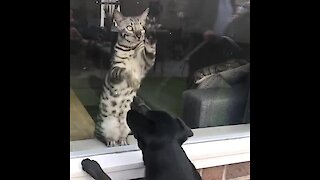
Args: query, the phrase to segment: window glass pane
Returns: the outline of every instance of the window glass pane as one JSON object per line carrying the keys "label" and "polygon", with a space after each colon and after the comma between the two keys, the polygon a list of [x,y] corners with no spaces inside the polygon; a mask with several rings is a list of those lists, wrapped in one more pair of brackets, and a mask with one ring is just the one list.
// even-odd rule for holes
{"label": "window glass pane", "polygon": [[[250,123],[250,0],[244,0],[106,0],[102,1],[86,0],[70,0],[70,122],[71,128],[70,141],[90,139],[95,139],[95,128],[100,140],[106,138],[102,135],[116,129],[104,121],[114,118],[122,121],[130,107],[137,109],[142,112],[146,109],[166,111],[175,117],[180,117],[190,128],[200,128]],[[144,11],[149,7],[149,12]],[[120,13],[114,13],[117,9]],[[148,15],[147,21],[144,15]]]}

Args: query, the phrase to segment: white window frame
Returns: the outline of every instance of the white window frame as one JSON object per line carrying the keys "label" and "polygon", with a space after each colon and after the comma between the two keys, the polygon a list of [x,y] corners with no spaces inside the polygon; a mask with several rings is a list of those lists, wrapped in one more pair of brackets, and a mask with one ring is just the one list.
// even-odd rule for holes
{"label": "white window frame", "polygon": [[[189,158],[197,169],[205,168],[223,165],[250,161],[250,124],[240,124],[242,125],[237,125],[214,127],[194,129],[193,128],[194,136],[188,139],[182,146]],[[144,177],[144,167],[142,158],[142,154],[138,147],[135,139],[131,136],[129,136],[130,145],[121,147],[106,148],[105,145],[95,139],[70,141],[70,179],[75,180],[93,180],[87,173],[82,170],[81,161],[86,158],[92,159],[97,161],[105,172],[114,180],[124,180]],[[101,17],[100,26],[104,28],[104,18],[106,14],[104,3],[101,6]],[[102,2],[108,2],[111,0],[102,0]],[[120,10],[120,6],[118,6],[118,10]]]}
{"label": "white window frame", "polygon": [[[188,139],[182,146],[189,158],[197,169],[217,166],[250,161],[250,124],[242,124],[236,125],[193,129],[194,136]],[[70,141],[70,147],[72,151],[70,153],[70,179],[79,180],[93,180],[87,173],[82,170],[81,161],[86,158],[92,159],[97,161],[105,172],[114,180],[121,180],[144,177],[144,167],[142,158],[142,154],[138,147],[135,139],[131,135],[129,138],[130,145],[121,147],[106,148],[105,145],[94,139],[75,141]]]}

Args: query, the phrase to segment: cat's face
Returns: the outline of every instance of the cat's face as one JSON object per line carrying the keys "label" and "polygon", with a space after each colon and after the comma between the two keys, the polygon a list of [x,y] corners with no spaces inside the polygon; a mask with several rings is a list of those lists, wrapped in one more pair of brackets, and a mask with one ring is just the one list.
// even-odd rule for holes
{"label": "cat's face", "polygon": [[129,43],[135,43],[143,41],[145,38],[145,30],[144,25],[145,27],[146,20],[149,10],[150,9],[146,9],[140,16],[128,17],[123,16],[120,12],[116,10],[114,13],[114,17],[116,21],[120,36],[119,37],[123,39]]}

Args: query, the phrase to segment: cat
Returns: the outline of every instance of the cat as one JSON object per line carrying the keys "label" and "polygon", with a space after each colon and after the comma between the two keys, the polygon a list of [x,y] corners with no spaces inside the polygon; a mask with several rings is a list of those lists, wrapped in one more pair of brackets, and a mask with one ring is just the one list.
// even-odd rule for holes
{"label": "cat", "polygon": [[156,40],[148,36],[147,30],[149,26],[147,22],[147,18],[149,11],[149,7],[139,16],[124,17],[117,9],[114,13],[114,17],[118,31],[118,38],[114,48],[114,53],[111,59],[111,66],[105,78],[103,86],[103,91],[100,97],[99,111],[97,119],[95,122],[95,134],[96,138],[108,146],[124,145],[128,145],[127,137],[130,132],[130,129],[127,124],[126,117],[138,89],[140,88],[141,82],[154,64],[156,55]]}

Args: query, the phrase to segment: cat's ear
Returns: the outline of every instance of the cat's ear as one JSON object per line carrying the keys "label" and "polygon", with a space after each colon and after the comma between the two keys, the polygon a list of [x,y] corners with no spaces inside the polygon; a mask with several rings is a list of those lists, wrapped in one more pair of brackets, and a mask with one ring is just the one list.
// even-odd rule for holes
{"label": "cat's ear", "polygon": [[149,13],[149,8],[147,8],[140,16],[140,20],[145,21],[146,21],[146,19]]}
{"label": "cat's ear", "polygon": [[117,10],[115,10],[114,13],[114,18],[117,24],[119,24],[124,18],[124,16]]}

